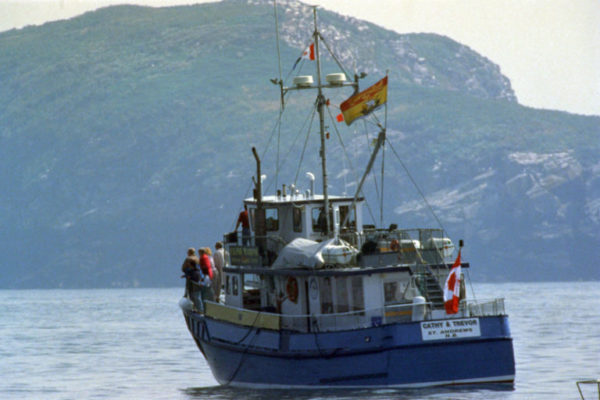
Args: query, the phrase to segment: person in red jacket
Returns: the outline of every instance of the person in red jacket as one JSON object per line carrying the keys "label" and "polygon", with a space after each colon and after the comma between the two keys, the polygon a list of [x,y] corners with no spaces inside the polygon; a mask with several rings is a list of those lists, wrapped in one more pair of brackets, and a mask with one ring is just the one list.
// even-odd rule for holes
{"label": "person in red jacket", "polygon": [[244,246],[250,246],[250,236],[251,238],[249,219],[247,206],[248,205],[244,204],[244,210],[240,213],[236,225],[235,230],[236,232],[240,224],[242,225],[242,242]]}
{"label": "person in red jacket", "polygon": [[199,263],[202,273],[207,277],[211,279],[213,278],[213,274],[212,271],[210,258],[206,251],[206,248],[202,247],[198,249],[199,257]]}
{"label": "person in red jacket", "polygon": [[201,289],[202,293],[203,299],[213,301],[214,299],[214,294],[211,286],[213,273],[212,272],[212,264],[209,256],[206,251],[206,248],[201,248],[198,250],[199,256],[199,263],[202,274],[204,275]]}

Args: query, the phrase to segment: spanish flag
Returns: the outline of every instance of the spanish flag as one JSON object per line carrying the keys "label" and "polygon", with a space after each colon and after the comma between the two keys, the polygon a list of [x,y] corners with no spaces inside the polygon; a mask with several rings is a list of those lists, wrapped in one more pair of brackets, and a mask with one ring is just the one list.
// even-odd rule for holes
{"label": "spanish flag", "polygon": [[340,106],[344,119],[347,125],[350,125],[356,119],[366,116],[387,101],[387,87],[388,79],[387,76],[372,86],[361,92],[352,96],[343,102]]}

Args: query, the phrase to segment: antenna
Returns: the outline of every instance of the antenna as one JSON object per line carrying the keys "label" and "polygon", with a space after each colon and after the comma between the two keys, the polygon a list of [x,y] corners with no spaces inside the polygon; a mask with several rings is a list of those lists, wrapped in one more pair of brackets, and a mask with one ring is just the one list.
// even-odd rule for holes
{"label": "antenna", "polygon": [[280,46],[280,42],[278,24],[277,2],[277,0],[275,0],[274,3],[275,26],[276,30],[276,41],[278,57],[279,80],[280,83],[282,80],[282,68],[281,63]]}

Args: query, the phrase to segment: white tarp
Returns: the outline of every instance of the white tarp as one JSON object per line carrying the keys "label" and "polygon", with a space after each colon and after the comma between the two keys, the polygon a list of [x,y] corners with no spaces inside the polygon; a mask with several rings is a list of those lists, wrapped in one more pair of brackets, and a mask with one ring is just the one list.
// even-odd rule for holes
{"label": "white tarp", "polygon": [[297,238],[292,241],[282,249],[277,258],[272,266],[273,269],[294,268],[312,268],[314,269],[322,267],[325,263],[323,256],[323,252],[325,249],[327,254],[331,249],[336,249],[342,246],[347,252],[350,251],[356,255],[356,250],[352,248],[349,244],[337,238],[333,238],[322,242],[318,242],[302,238]]}

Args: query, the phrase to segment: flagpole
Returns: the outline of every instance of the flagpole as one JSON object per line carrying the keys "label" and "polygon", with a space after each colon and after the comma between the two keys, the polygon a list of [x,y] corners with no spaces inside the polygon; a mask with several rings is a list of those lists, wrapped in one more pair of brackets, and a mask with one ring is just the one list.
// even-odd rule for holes
{"label": "flagpole", "polygon": [[277,1],[278,0],[274,0],[274,11],[276,27],[276,42],[278,57],[279,78],[280,82],[282,79],[282,68],[281,64],[280,47],[280,42],[278,24],[277,2]]}
{"label": "flagpole", "polygon": [[[385,139],[387,124],[387,113],[388,109],[387,104],[387,100],[384,105],[385,106],[384,121],[384,126],[382,130],[383,132],[383,138],[381,146],[382,146],[381,153],[382,151],[381,172],[381,189],[380,210],[380,228],[384,228],[383,224],[384,216],[384,177],[385,155]],[[386,70],[386,80],[388,77],[389,70]]]}
{"label": "flagpole", "polygon": [[323,205],[326,224],[325,225],[325,235],[329,237],[330,233],[331,223],[329,213],[329,207],[328,186],[326,160],[325,133],[324,111],[325,99],[322,92],[321,71],[319,47],[319,34],[317,26],[317,19],[316,6],[313,6],[314,25],[315,29],[313,34],[315,46],[315,56],[317,72],[317,83],[318,91],[317,104],[319,116],[321,149],[320,152],[322,163],[322,173],[323,193],[324,203]]}
{"label": "flagpole", "polygon": [[284,107],[283,83],[282,78],[281,54],[280,53],[280,42],[278,24],[277,1],[278,0],[274,0],[274,11],[276,26],[276,43],[278,58],[279,80],[278,84],[279,84],[281,92],[280,117],[278,124],[277,152],[276,163],[275,183],[275,187],[279,186],[278,185],[279,161],[280,140],[281,132],[281,115],[283,111]]}

